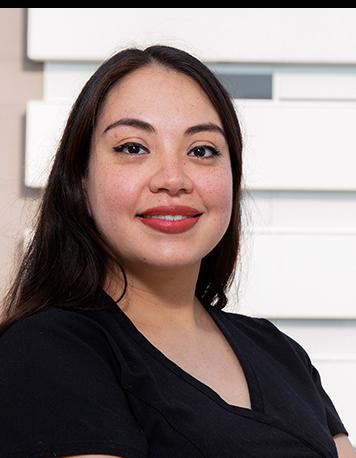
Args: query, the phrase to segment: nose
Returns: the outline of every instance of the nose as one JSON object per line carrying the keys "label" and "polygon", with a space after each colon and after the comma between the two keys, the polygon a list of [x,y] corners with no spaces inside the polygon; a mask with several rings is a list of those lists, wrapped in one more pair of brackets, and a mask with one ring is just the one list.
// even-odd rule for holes
{"label": "nose", "polygon": [[150,181],[150,188],[152,192],[166,191],[171,195],[175,195],[182,192],[189,193],[193,191],[193,182],[188,174],[187,165],[187,158],[178,157],[178,155],[170,154],[162,154],[157,162]]}

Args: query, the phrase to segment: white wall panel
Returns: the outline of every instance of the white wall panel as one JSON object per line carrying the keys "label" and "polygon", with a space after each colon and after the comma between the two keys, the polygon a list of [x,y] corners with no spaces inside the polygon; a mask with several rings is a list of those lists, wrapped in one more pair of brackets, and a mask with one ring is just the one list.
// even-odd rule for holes
{"label": "white wall panel", "polygon": [[170,8],[29,8],[28,55],[33,60],[100,61],[117,50],[127,46],[144,46],[159,42],[182,47],[208,61],[273,62],[356,63],[356,8]]}
{"label": "white wall panel", "polygon": [[[256,229],[251,235],[245,234],[248,254],[243,260],[243,270],[240,303],[240,311],[249,315],[279,318],[356,318],[356,286],[355,282],[356,260],[356,228],[333,230],[318,228],[273,228]],[[229,296],[234,304],[233,288]]]}
{"label": "white wall panel", "polygon": [[249,192],[245,191],[243,205],[244,227],[248,227],[253,229],[253,227],[292,227],[296,232],[300,227],[302,231],[307,227],[326,229],[341,229],[345,227],[351,227],[356,229],[356,192],[328,192],[276,191],[257,191]]}
{"label": "white wall panel", "polygon": [[290,102],[239,100],[236,104],[245,137],[245,171],[246,181],[251,189],[304,190],[356,190],[356,142],[355,129],[356,103]]}
{"label": "white wall panel", "polygon": [[27,103],[26,114],[26,149],[25,172],[25,185],[31,187],[42,187],[46,184],[53,157],[62,133],[69,110],[69,106],[61,103],[46,103],[39,101],[31,101]]}
{"label": "white wall panel", "polygon": [[[209,8],[164,8],[29,8],[28,55],[33,60],[77,60],[101,61],[119,49],[129,46],[145,46],[156,43],[163,43],[181,47],[191,52],[199,53],[201,58],[212,60],[237,60],[239,55],[245,60],[249,60],[251,55],[254,61],[257,54],[263,57],[263,52],[269,50],[267,57],[273,55],[273,61],[277,59],[279,50],[278,29],[271,24],[279,23],[279,9],[263,8],[259,9]],[[256,28],[263,34],[264,38],[262,53],[260,37],[255,33]],[[242,47],[235,44],[244,42]],[[96,33],[99,27],[101,33]],[[255,28],[249,27],[253,23]]]}
{"label": "white wall panel", "polygon": [[336,73],[331,70],[329,74],[317,73],[276,73],[273,75],[274,83],[274,99],[283,100],[325,100],[352,101],[356,100],[356,72],[345,74]]}
{"label": "white wall panel", "polygon": [[343,230],[344,227],[356,228],[356,193],[334,193],[328,192],[300,193],[286,193],[280,192],[278,197],[272,198],[271,205],[272,216],[271,217],[272,225],[277,226],[287,226],[296,228],[305,226],[320,228],[330,230]]}
{"label": "white wall panel", "polygon": [[325,63],[354,63],[356,58],[356,31],[355,26],[356,8],[289,8],[282,11],[281,18],[281,24],[282,32],[280,38],[280,42],[282,47],[281,54],[287,62],[290,57],[294,62]]}
{"label": "white wall panel", "polygon": [[61,100],[70,100],[74,101],[87,81],[97,68],[98,65],[86,63],[54,63],[50,62],[44,64],[43,83],[43,99],[52,101]]}

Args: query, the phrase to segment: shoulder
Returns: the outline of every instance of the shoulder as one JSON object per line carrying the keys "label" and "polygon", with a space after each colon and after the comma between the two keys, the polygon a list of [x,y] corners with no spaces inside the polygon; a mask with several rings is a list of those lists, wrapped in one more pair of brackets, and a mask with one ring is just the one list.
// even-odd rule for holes
{"label": "shoulder", "polygon": [[255,334],[261,333],[264,335],[279,335],[280,337],[281,332],[273,323],[273,322],[265,318],[257,317],[252,316],[230,311],[220,310],[216,310],[217,315],[218,314],[226,321],[237,327]]}
{"label": "shoulder", "polygon": [[48,334],[48,332],[54,332],[56,329],[65,327],[66,322],[70,321],[71,315],[66,313],[59,309],[53,307],[44,309],[25,317],[21,318],[12,324],[0,337],[0,349],[16,343],[20,343],[21,341],[34,340],[32,339],[39,340],[45,338]]}
{"label": "shoulder", "polygon": [[239,313],[221,310],[221,311],[216,312],[222,315],[223,319],[229,322],[233,325],[246,332],[257,336],[258,334],[264,338],[281,339],[290,339],[290,337],[283,332],[270,320],[265,318],[259,317],[255,317]]}
{"label": "shoulder", "polygon": [[0,338],[0,359],[4,368],[7,364],[28,365],[30,361],[39,360],[51,362],[66,355],[67,360],[79,359],[88,352],[102,358],[107,352],[107,339],[105,328],[95,319],[94,314],[56,307],[48,307],[29,316],[20,319],[9,327]]}
{"label": "shoulder", "polygon": [[308,355],[304,348],[296,341],[291,337],[282,331],[269,319],[258,317],[254,317],[233,312],[220,311],[224,317],[229,323],[241,332],[241,331],[258,346],[265,351],[270,353],[277,358],[279,356],[283,359],[290,357],[297,360],[303,364],[309,367],[311,363]]}
{"label": "shoulder", "polygon": [[79,332],[89,327],[95,326],[95,322],[88,316],[84,313],[77,312],[77,309],[66,309],[59,307],[47,307],[32,314],[18,320],[9,327],[0,338],[1,344],[5,344],[10,340],[12,341],[30,337],[39,339],[45,338],[49,335],[54,335],[59,332],[63,333],[65,329],[67,333]]}
{"label": "shoulder", "polygon": [[108,326],[108,322],[112,321],[112,311],[116,310],[106,294],[99,288],[96,294],[85,306],[81,306],[74,304],[69,306],[58,303],[52,306],[45,307],[29,315],[18,320],[9,327],[0,337],[0,347],[10,341],[13,342],[17,340],[32,338],[36,340],[43,339],[60,334],[64,334],[68,337],[71,333],[84,338],[96,331],[95,334],[104,333]]}

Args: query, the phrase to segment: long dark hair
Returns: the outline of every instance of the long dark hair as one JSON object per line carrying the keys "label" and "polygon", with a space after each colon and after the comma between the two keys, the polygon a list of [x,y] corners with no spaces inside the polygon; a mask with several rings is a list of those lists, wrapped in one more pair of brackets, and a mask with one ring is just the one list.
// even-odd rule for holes
{"label": "long dark hair", "polygon": [[124,296],[127,286],[127,278],[115,255],[106,242],[88,213],[82,180],[87,170],[92,133],[101,107],[110,88],[128,73],[151,64],[159,64],[184,74],[196,81],[207,95],[220,117],[227,139],[232,169],[233,183],[233,203],[231,220],[224,236],[213,250],[202,259],[195,294],[204,304],[210,304],[222,309],[227,303],[226,290],[231,286],[240,252],[241,230],[241,187],[242,165],[242,141],[239,123],[230,96],[209,68],[196,58],[182,50],[167,46],[155,45],[142,50],[131,48],[118,52],[103,63],[86,83],[72,108],[61,139],[41,202],[32,238],[23,255],[16,275],[3,301],[3,319],[0,325],[0,334],[4,332],[10,325],[23,317],[55,304],[65,307],[97,308],[93,299],[98,287],[103,285],[108,265],[117,265],[124,274],[125,286],[119,301]]}

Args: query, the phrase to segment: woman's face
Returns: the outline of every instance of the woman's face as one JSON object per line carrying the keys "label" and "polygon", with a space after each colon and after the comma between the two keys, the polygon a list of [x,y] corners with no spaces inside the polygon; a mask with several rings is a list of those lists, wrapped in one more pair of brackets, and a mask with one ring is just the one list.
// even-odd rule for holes
{"label": "woman's face", "polygon": [[[178,266],[199,265],[202,258],[214,248],[223,236],[229,224],[232,208],[232,179],[230,158],[220,119],[204,91],[190,78],[176,71],[157,65],[149,65],[128,75],[112,88],[106,98],[98,119],[92,138],[88,174],[85,181],[89,208],[98,228],[114,250],[125,268],[145,265],[151,268],[173,268]],[[152,207],[182,205],[195,208],[202,216],[182,222],[166,221],[138,217],[146,210]],[[151,227],[155,220],[162,227]],[[188,222],[195,221],[194,225],[183,226]]]}

